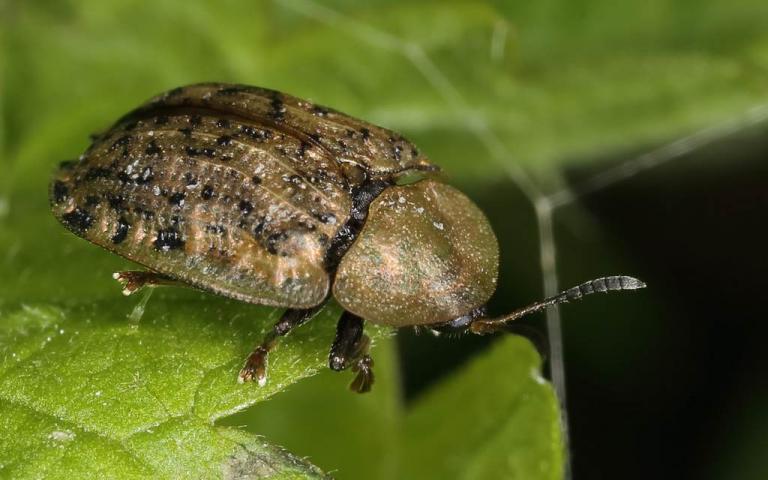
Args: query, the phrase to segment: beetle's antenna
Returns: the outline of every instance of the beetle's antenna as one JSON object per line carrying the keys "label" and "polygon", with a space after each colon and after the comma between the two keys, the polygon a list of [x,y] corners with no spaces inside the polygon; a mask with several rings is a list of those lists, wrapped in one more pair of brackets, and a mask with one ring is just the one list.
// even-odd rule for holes
{"label": "beetle's antenna", "polygon": [[579,285],[563,291],[558,294],[514,311],[508,314],[499,317],[488,319],[478,319],[470,325],[470,329],[473,333],[482,334],[498,331],[507,323],[528,315],[542,310],[550,306],[568,302],[572,300],[579,300],[585,296],[596,292],[605,293],[612,291],[633,290],[645,288],[646,284],[640,280],[629,276],[609,276],[590,280]]}

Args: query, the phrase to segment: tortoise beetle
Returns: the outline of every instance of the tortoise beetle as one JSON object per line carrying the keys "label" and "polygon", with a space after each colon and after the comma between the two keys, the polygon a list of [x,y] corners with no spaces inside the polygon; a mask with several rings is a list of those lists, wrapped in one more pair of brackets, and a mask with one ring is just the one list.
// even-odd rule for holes
{"label": "tortoise beetle", "polygon": [[[109,130],[96,136],[78,162],[63,163],[50,185],[50,201],[54,215],[69,231],[148,269],[115,273],[128,295],[147,285],[186,285],[250,303],[288,308],[279,321],[247,359],[238,380],[266,383],[267,356],[279,338],[312,318],[332,295],[344,309],[329,356],[329,368],[338,371],[350,368],[358,373],[350,387],[357,392],[368,392],[374,380],[368,338],[363,332],[364,321],[394,327],[417,326],[482,334],[498,331],[519,317],[590,293],[642,288],[646,285],[633,277],[617,276],[596,279],[501,317],[487,318],[484,306],[496,288],[499,252],[496,238],[484,214],[463,193],[433,178],[439,169],[402,136],[334,110],[272,90],[232,84],[206,83],[173,89],[158,96],[119,119]],[[400,186],[397,180],[419,171],[424,179]]]}

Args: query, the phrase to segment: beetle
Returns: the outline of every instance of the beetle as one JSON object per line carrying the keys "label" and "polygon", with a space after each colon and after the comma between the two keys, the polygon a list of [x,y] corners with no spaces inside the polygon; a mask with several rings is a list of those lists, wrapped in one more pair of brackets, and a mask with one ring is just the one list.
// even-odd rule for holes
{"label": "beetle", "polygon": [[[501,317],[489,318],[484,306],[496,289],[499,251],[496,238],[483,212],[463,193],[435,178],[439,168],[401,135],[333,110],[274,90],[233,84],[205,83],[176,88],[159,95],[117,120],[113,126],[97,136],[77,162],[63,162],[50,185],[49,193],[53,214],[70,232],[147,268],[115,273],[126,295],[151,285],[186,285],[246,302],[288,309],[247,359],[237,379],[266,383],[268,355],[282,336],[311,319],[332,296],[343,308],[329,356],[329,368],[338,371],[350,368],[357,373],[350,387],[357,392],[369,391],[374,378],[364,322],[395,327],[424,326],[439,331],[467,331],[482,334],[498,331],[517,318],[591,293],[642,288],[646,285],[633,277],[617,276],[598,278]],[[420,180],[400,185],[404,177],[420,174]]]}

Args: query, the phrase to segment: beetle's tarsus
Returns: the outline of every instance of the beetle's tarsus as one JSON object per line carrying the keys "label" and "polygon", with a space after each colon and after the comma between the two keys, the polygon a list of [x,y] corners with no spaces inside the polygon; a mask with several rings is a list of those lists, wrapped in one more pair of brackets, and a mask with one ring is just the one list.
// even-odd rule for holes
{"label": "beetle's tarsus", "polygon": [[116,272],[111,276],[120,283],[122,287],[122,291],[123,295],[128,296],[142,288],[143,283],[138,283],[132,279],[132,274],[136,273],[138,272]]}
{"label": "beetle's tarsus", "polygon": [[369,353],[371,343],[369,337],[363,333],[363,326],[364,322],[362,318],[350,312],[345,311],[339,320],[334,341],[329,352],[329,368],[335,371],[342,371],[350,367],[357,374],[350,385],[350,389],[358,393],[364,393],[369,392],[374,381],[373,366],[374,362]]}
{"label": "beetle's tarsus", "polygon": [[243,367],[240,371],[238,377],[238,383],[244,383],[256,380],[257,384],[262,388],[267,382],[267,369],[269,346],[263,344],[253,351],[248,357]]}
{"label": "beetle's tarsus", "polygon": [[147,286],[170,285],[187,286],[167,276],[153,272],[147,271],[123,271],[113,273],[112,277],[120,283],[123,287],[122,292],[124,296],[129,296]]}
{"label": "beetle's tarsus", "polygon": [[374,363],[372,358],[366,354],[361,357],[355,364],[352,369],[354,371],[358,373],[350,386],[351,390],[357,393],[366,393],[370,391],[374,381],[373,367]]}
{"label": "beetle's tarsus", "polygon": [[306,309],[289,309],[285,311],[280,319],[273,327],[261,343],[250,353],[238,375],[238,383],[244,383],[254,381],[262,388],[267,382],[267,368],[269,352],[276,346],[279,337],[287,335],[295,328],[305,323],[314,317],[317,312],[322,308],[322,305]]}

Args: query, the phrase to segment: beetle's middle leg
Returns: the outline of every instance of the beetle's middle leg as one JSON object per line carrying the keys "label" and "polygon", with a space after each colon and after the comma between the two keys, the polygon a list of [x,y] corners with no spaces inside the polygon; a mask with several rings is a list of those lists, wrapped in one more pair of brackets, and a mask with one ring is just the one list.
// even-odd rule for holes
{"label": "beetle's middle leg", "polygon": [[374,381],[373,369],[373,359],[369,356],[370,341],[369,337],[363,333],[364,320],[360,317],[349,312],[345,311],[338,322],[335,339],[331,347],[329,355],[329,367],[335,371],[341,371],[351,366],[353,371],[358,373],[349,388],[358,393],[369,392]]}
{"label": "beetle's middle leg", "polygon": [[307,309],[290,309],[286,310],[281,318],[263,340],[251,353],[246,360],[244,365],[239,374],[238,382],[243,383],[256,379],[257,383],[262,386],[266,383],[267,377],[266,373],[268,356],[269,352],[276,346],[279,337],[286,335],[295,328],[309,321],[323,307],[322,303],[321,305]]}

